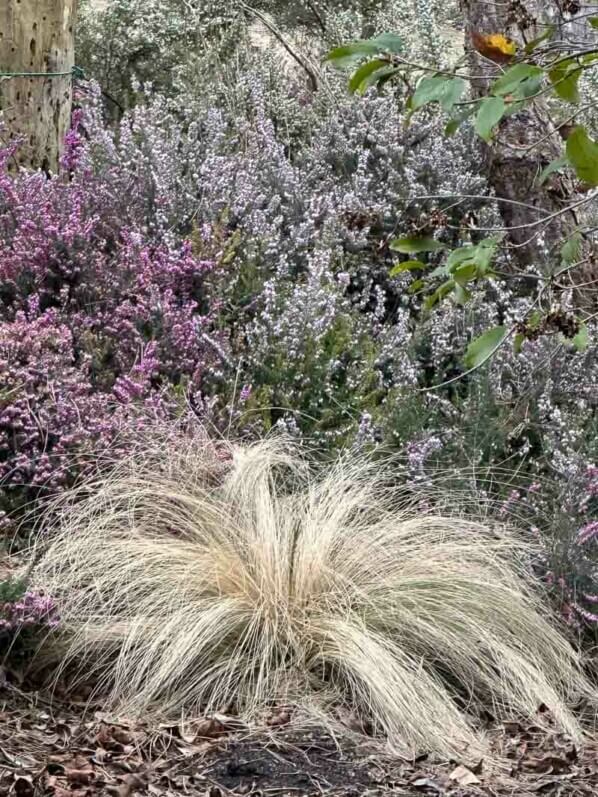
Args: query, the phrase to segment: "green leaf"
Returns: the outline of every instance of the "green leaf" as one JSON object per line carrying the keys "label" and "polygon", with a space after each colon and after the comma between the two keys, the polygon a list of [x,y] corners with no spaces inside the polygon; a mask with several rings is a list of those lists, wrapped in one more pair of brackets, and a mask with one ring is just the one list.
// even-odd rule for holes
{"label": "green leaf", "polygon": [[524,48],[524,52],[528,54],[532,53],[543,42],[551,37],[555,30],[555,25],[550,25],[544,33],[539,36],[528,43]]}
{"label": "green leaf", "polygon": [[445,127],[444,134],[449,137],[453,135],[457,131],[461,124],[475,112],[475,106],[471,106],[454,118],[450,120]]}
{"label": "green leaf", "polygon": [[499,97],[486,97],[480,103],[475,122],[475,128],[478,135],[487,142],[490,142],[493,129],[500,121],[505,113],[506,107],[504,100]]}
{"label": "green leaf", "polygon": [[525,100],[514,100],[516,101],[507,102],[504,114],[504,118],[507,118],[517,113],[522,110],[525,105]]}
{"label": "green leaf", "polygon": [[592,28],[598,29],[598,16],[596,17],[589,17],[588,21]]}
{"label": "green leaf", "polygon": [[422,269],[426,268],[426,264],[418,260],[409,260],[399,263],[395,264],[389,272],[389,276],[393,277],[405,272],[410,271]]}
{"label": "green leaf", "polygon": [[582,69],[575,59],[569,59],[560,63],[548,73],[551,82],[555,92],[560,98],[572,103],[579,103],[579,96],[578,83],[582,73]]}
{"label": "green leaf", "polygon": [[466,89],[467,83],[461,78],[457,77],[449,81],[446,87],[444,94],[440,100],[440,104],[444,111],[449,112],[453,107],[462,97]]}
{"label": "green leaf", "polygon": [[457,283],[454,290],[454,298],[456,303],[460,305],[465,305],[471,297],[471,293],[465,288],[461,284]]}
{"label": "green leaf", "polygon": [[402,40],[397,36],[390,33],[386,33],[374,38],[365,40],[361,40],[343,45],[330,51],[325,58],[325,61],[333,62],[338,67],[349,65],[362,58],[368,55],[377,55],[381,53],[398,53],[402,52],[403,48]]}
{"label": "green leaf", "polygon": [[451,252],[447,260],[447,269],[451,271],[462,264],[473,259],[476,247],[472,245],[469,245],[457,248]]}
{"label": "green leaf", "polygon": [[517,355],[521,352],[523,344],[525,340],[525,335],[521,333],[517,333],[514,338],[514,351]]}
{"label": "green leaf", "polygon": [[444,277],[448,276],[449,272],[446,265],[440,265],[427,274],[431,278],[443,276]]}
{"label": "green leaf", "polygon": [[533,330],[538,328],[542,322],[543,318],[542,313],[538,310],[534,310],[527,320],[527,324],[528,328]]}
{"label": "green leaf", "polygon": [[538,77],[540,81],[544,74],[543,70],[539,67],[525,63],[518,63],[507,70],[491,87],[491,93],[496,96],[514,95],[519,96],[528,96],[530,95],[522,92],[522,84],[531,81],[537,91]]}
{"label": "green leaf", "polygon": [[448,78],[440,76],[434,76],[430,77],[423,77],[418,83],[414,93],[411,97],[409,103],[411,109],[416,110],[431,102],[438,101],[444,91],[445,84]]}
{"label": "green leaf", "polygon": [[537,184],[542,185],[550,175],[560,170],[568,164],[568,160],[566,156],[562,156],[552,161],[544,168],[540,174],[537,179]]}
{"label": "green leaf", "polygon": [[397,72],[398,68],[381,59],[375,59],[360,66],[352,76],[349,82],[349,90],[353,93],[358,93],[363,94],[370,87],[380,82],[385,78],[389,78]]}
{"label": "green leaf", "polygon": [[578,332],[571,340],[577,351],[582,352],[586,350],[589,344],[589,333],[586,324],[582,324]]}
{"label": "green leaf", "polygon": [[378,70],[374,73],[365,81],[366,85],[362,87],[360,93],[364,93],[367,88],[375,84],[379,90],[387,82],[399,72],[399,67],[389,65]]}
{"label": "green leaf", "polygon": [[414,294],[420,291],[425,287],[425,283],[423,279],[419,279],[414,281],[408,286],[408,291],[410,294]]}
{"label": "green leaf", "polygon": [[463,286],[474,279],[478,276],[478,269],[476,263],[465,263],[465,264],[458,266],[452,273],[453,278],[457,284]]}
{"label": "green leaf", "polygon": [[430,237],[406,237],[397,239],[390,242],[389,246],[391,250],[406,254],[410,254],[431,251],[437,251],[446,247],[445,245]]}
{"label": "green leaf", "polygon": [[390,32],[385,32],[369,40],[370,43],[378,47],[380,51],[398,54],[404,51],[404,44],[402,38]]}
{"label": "green leaf", "polygon": [[469,245],[453,250],[448,257],[446,266],[448,271],[457,279],[457,273],[461,274],[461,279],[469,280],[475,277],[485,276],[491,264],[496,249],[497,241],[491,238],[481,240],[477,245]]}
{"label": "green leaf", "polygon": [[358,92],[363,82],[379,69],[388,66],[387,62],[381,59],[375,59],[362,64],[354,73],[349,82],[349,88],[351,92]]}
{"label": "green leaf", "polygon": [[333,49],[326,55],[325,60],[334,63],[335,66],[342,67],[350,65],[368,55],[377,55],[380,51],[376,48],[369,47],[366,42],[356,42],[354,43],[341,46]]}
{"label": "green leaf", "polygon": [[579,232],[575,232],[568,238],[561,248],[560,255],[561,253],[561,260],[563,265],[570,265],[576,262],[579,258],[581,249],[581,245],[583,240],[582,236]]}
{"label": "green leaf", "polygon": [[598,186],[598,143],[591,138],[583,126],[577,126],[567,139],[566,148],[567,156],[579,179],[592,186]]}
{"label": "green leaf", "polygon": [[443,76],[434,76],[430,77],[425,77],[420,80],[415,91],[410,100],[410,108],[415,111],[429,103],[434,102],[439,102],[442,108],[447,112],[451,110],[455,103],[459,101],[466,88],[466,82],[461,78],[451,78]]}
{"label": "green leaf", "polygon": [[453,280],[449,280],[441,285],[433,294],[426,298],[425,303],[426,309],[430,309],[452,292],[456,286],[456,284]]}
{"label": "green leaf", "polygon": [[469,370],[480,366],[490,358],[501,345],[508,334],[508,329],[504,326],[497,326],[488,330],[478,337],[472,340],[467,348],[464,360],[464,364]]}

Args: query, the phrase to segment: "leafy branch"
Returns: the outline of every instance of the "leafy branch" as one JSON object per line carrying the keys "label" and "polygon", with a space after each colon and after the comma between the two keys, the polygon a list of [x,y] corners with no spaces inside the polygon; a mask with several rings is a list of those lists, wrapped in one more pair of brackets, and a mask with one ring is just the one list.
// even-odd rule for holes
{"label": "leafy branch", "polygon": [[[406,100],[408,119],[425,108],[436,106],[449,117],[445,127],[445,135],[453,135],[462,123],[470,119],[478,136],[491,148],[502,122],[546,97],[578,107],[557,126],[533,142],[519,148],[524,155],[558,133],[565,142],[562,154],[542,169],[536,178],[538,187],[564,169],[569,169],[587,194],[552,212],[526,203],[498,196],[491,200],[528,208],[542,217],[524,223],[500,226],[474,227],[476,232],[500,234],[451,250],[434,236],[421,232],[389,240],[389,249],[409,258],[398,262],[390,270],[391,277],[409,273],[415,276],[408,289],[411,294],[424,294],[423,307],[428,311],[449,298],[463,306],[470,300],[473,285],[502,276],[494,269],[494,258],[499,248],[520,248],[527,245],[556,220],[594,202],[598,185],[598,143],[581,122],[572,126],[591,105],[580,105],[579,81],[583,73],[598,64],[598,47],[561,48],[555,58],[554,26],[549,26],[542,34],[522,48],[502,34],[472,34],[473,46],[481,57],[496,67],[498,74],[494,76],[467,74],[459,67],[441,70],[403,58],[404,47],[401,38],[391,33],[335,47],[325,59],[336,67],[351,68],[349,91],[362,94],[399,77],[409,87],[406,75],[412,73],[417,79],[414,89],[409,88]],[[578,319],[559,328],[547,310],[544,316],[536,308],[532,321],[528,319],[511,328],[493,327],[471,342],[464,357],[465,372],[456,379],[482,367],[514,333],[517,351],[525,338],[561,330],[579,350],[587,344],[587,327]],[[561,268],[544,280],[536,302],[537,308],[541,307],[545,291],[562,274],[591,261],[591,254],[580,257],[582,246],[590,234],[577,225],[575,231],[560,247]],[[522,243],[502,242],[504,234],[530,229],[531,237]],[[480,97],[467,99],[468,85],[479,80],[485,81],[487,88]],[[460,195],[451,207],[466,199],[490,199],[479,195]],[[443,194],[416,198],[422,200],[452,198]],[[598,30],[598,17],[590,16],[587,23]],[[434,263],[426,262],[429,255],[434,257]],[[432,286],[439,277],[441,285]]]}

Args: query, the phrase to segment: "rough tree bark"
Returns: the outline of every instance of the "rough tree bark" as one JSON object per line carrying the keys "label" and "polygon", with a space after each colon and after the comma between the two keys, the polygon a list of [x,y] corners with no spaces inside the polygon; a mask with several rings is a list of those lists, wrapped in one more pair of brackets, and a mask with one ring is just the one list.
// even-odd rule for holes
{"label": "rough tree bark", "polygon": [[47,172],[57,170],[63,141],[70,122],[72,95],[72,79],[70,72],[74,63],[74,28],[77,0],[0,0],[0,72],[65,72],[70,74],[59,77],[15,77],[0,79],[0,106],[9,139],[24,139],[16,155],[19,164],[36,169],[40,168]]}
{"label": "rough tree bark", "polygon": [[[538,221],[543,215],[532,208],[544,209],[548,214],[560,211],[575,198],[574,186],[568,181],[556,175],[540,186],[536,180],[542,168],[562,154],[562,140],[548,113],[537,100],[534,106],[502,121],[492,146],[485,148],[487,175],[497,197],[534,206],[530,208],[507,202],[499,202],[501,215],[505,226],[513,228],[509,233],[509,239],[517,247],[518,261],[523,264],[534,262],[539,264],[539,249],[537,237],[525,244],[540,228],[523,226]],[[477,53],[471,45],[473,32],[483,34],[500,33],[520,43],[529,42],[545,30],[537,25],[548,5],[545,0],[519,0],[491,3],[481,0],[461,0],[465,23],[466,45],[470,54],[470,64],[473,74],[481,77],[473,81],[474,89],[478,96],[486,93],[491,77],[497,77],[496,67]],[[546,245],[554,249],[569,235],[575,226],[576,220],[574,213],[566,213],[551,222],[541,233]],[[529,150],[524,149],[538,141],[542,143]]]}

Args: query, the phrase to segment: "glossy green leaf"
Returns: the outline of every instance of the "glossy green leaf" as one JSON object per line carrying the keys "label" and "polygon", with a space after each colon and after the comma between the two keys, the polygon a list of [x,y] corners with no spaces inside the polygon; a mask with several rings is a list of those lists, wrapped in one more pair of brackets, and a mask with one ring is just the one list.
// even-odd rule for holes
{"label": "glossy green leaf", "polygon": [[423,279],[419,279],[414,281],[408,286],[408,291],[410,294],[414,294],[420,291],[425,287],[425,283]]}
{"label": "glossy green leaf", "polygon": [[459,285],[463,286],[474,279],[478,276],[478,266],[474,263],[466,263],[459,266],[452,271],[453,278]]}
{"label": "glossy green leaf", "polygon": [[591,138],[583,126],[579,126],[568,136],[566,146],[567,158],[573,167],[579,179],[592,186],[598,185],[598,143]]}
{"label": "glossy green leaf", "polygon": [[426,298],[425,305],[426,309],[431,309],[439,302],[455,289],[456,284],[453,280],[449,280],[441,285],[433,294]]}
{"label": "glossy green leaf", "polygon": [[361,65],[354,73],[349,82],[349,88],[351,92],[356,92],[360,90],[363,84],[371,75],[379,69],[388,67],[387,61],[380,59],[374,59]]}
{"label": "glossy green leaf", "polygon": [[461,113],[457,116],[449,121],[446,125],[444,131],[445,135],[449,137],[454,135],[464,121],[471,116],[475,111],[475,106],[469,106],[465,111]]}
{"label": "glossy green leaf", "polygon": [[454,299],[457,304],[461,305],[465,305],[471,297],[471,293],[461,284],[457,282],[455,286],[454,293]]}
{"label": "glossy green leaf", "polygon": [[404,51],[404,46],[403,39],[397,35],[391,32],[385,32],[369,40],[370,43],[378,47],[380,51],[398,54]]}
{"label": "glossy green leaf", "polygon": [[407,237],[396,239],[390,242],[389,246],[391,250],[406,254],[410,254],[431,251],[437,251],[446,247],[445,245],[430,237],[425,236],[423,237]]}
{"label": "glossy green leaf", "polygon": [[438,101],[444,92],[446,83],[448,78],[441,76],[433,76],[429,77],[423,77],[418,83],[414,93],[410,99],[409,105],[412,110],[416,110],[431,102]]}
{"label": "glossy green leaf", "polygon": [[502,118],[505,112],[506,108],[504,100],[500,97],[486,97],[480,103],[475,122],[475,128],[478,135],[487,142],[490,142],[493,130]]}
{"label": "glossy green leaf", "polygon": [[387,33],[371,39],[357,41],[335,48],[328,53],[325,60],[333,63],[339,67],[349,65],[362,58],[369,55],[378,55],[382,53],[400,53],[403,49],[402,39],[394,34]]}
{"label": "glossy green leaf", "polygon": [[478,367],[488,360],[503,343],[508,334],[508,329],[504,326],[497,326],[488,330],[478,337],[471,341],[466,351],[464,359],[465,366],[469,369]]}
{"label": "glossy green leaf", "polygon": [[438,102],[445,111],[450,111],[455,104],[462,96],[466,88],[466,82],[461,78],[454,78],[438,76],[425,77],[420,80],[412,97],[410,103],[410,109],[416,110],[432,102]]}
{"label": "glossy green leaf", "polygon": [[578,63],[573,59],[569,59],[560,63],[548,73],[551,82],[555,92],[560,98],[572,103],[579,103],[579,92],[578,85],[582,70]]}
{"label": "glossy green leaf", "polygon": [[[475,276],[485,276],[492,262],[496,248],[497,240],[490,238],[483,240],[476,245],[469,245],[453,250],[448,257],[446,266],[448,271],[457,279],[457,272],[461,273],[461,278],[468,281]],[[464,267],[473,267],[473,271]]]}
{"label": "glossy green leaf", "polygon": [[426,264],[418,260],[409,260],[399,263],[395,264],[390,271],[389,274],[390,277],[398,276],[399,274],[404,273],[410,271],[424,269],[426,266]]}
{"label": "glossy green leaf", "polygon": [[466,81],[458,77],[449,81],[446,87],[446,89],[440,101],[441,106],[445,111],[449,112],[457,102],[459,102],[465,91],[467,86]]}
{"label": "glossy green leaf", "polygon": [[[517,96],[529,96],[530,93],[535,93],[544,75],[544,71],[539,67],[525,63],[519,63],[509,68],[491,87],[491,93],[496,96],[514,95]],[[528,92],[524,92],[523,87],[525,83],[532,83],[532,90]]]}
{"label": "glossy green leaf", "polygon": [[349,88],[351,92],[356,93],[363,94],[372,86],[376,85],[381,86],[388,79],[398,72],[398,68],[380,59],[375,59],[374,61],[365,63],[354,73],[349,82]]}

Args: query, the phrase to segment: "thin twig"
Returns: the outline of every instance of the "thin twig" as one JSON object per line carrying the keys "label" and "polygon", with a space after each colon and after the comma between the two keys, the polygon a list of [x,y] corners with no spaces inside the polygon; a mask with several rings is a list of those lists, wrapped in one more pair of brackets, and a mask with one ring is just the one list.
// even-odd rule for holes
{"label": "thin twig", "polygon": [[261,21],[263,25],[267,28],[294,60],[302,67],[309,77],[313,91],[318,91],[318,76],[313,68],[291,45],[278,28],[261,12],[249,6],[242,1],[239,6],[248,13],[254,16]]}

